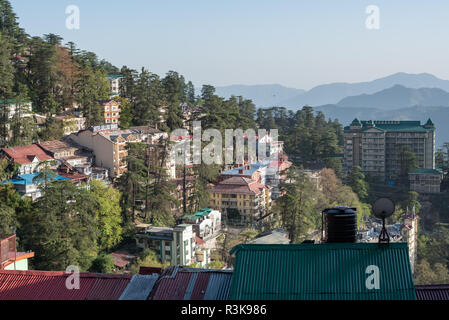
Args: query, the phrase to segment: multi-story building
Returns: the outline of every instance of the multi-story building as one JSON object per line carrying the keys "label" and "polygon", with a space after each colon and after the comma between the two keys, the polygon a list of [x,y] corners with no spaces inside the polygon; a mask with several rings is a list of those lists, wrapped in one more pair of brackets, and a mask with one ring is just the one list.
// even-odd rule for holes
{"label": "multi-story building", "polygon": [[110,91],[112,96],[115,96],[120,94],[120,84],[122,78],[124,78],[120,75],[112,75],[112,74],[107,76],[107,80],[109,81],[110,87]]}
{"label": "multi-story building", "polygon": [[354,166],[360,166],[365,174],[387,180],[393,180],[397,178],[401,169],[401,152],[405,149],[410,151],[416,154],[419,168],[435,169],[435,127],[433,123],[430,119],[423,125],[418,121],[360,121],[356,118],[349,126],[344,128],[345,147],[343,169],[348,174]]}
{"label": "multi-story building", "polygon": [[193,226],[188,224],[182,224],[174,227],[175,228],[163,227],[154,227],[150,225],[142,225],[137,227],[141,229],[136,235],[136,243],[138,247],[144,250],[149,249],[154,251],[159,259],[164,264],[168,262],[170,265],[183,266],[187,266],[200,261],[197,261],[197,255],[204,259],[200,259],[203,266],[210,263],[210,250],[206,250],[200,255],[195,251],[202,251],[200,247],[197,246],[196,239],[196,235],[193,230]]}
{"label": "multi-story building", "polygon": [[271,192],[270,188],[256,181],[247,178],[239,177],[233,177],[220,182],[211,189],[211,197],[210,204],[211,208],[218,210],[224,214],[226,219],[229,223],[238,225],[240,224],[245,225],[257,222],[264,218],[269,213],[271,206]]}
{"label": "multi-story building", "polygon": [[85,129],[86,119],[86,118],[81,115],[68,114],[66,115],[59,115],[54,117],[63,122],[63,127],[64,135],[66,136],[72,133],[74,133]]}
{"label": "multi-story building", "polygon": [[119,130],[117,124],[105,124],[107,125],[95,126],[83,131],[70,135],[69,139],[79,145],[92,150],[95,158],[95,166],[109,169],[109,177],[116,178],[123,174],[127,169],[127,163],[124,161],[128,154],[126,147],[127,143],[141,142],[140,138],[130,130]]}
{"label": "multi-story building", "polygon": [[424,194],[440,193],[440,188],[443,178],[443,173],[436,169],[417,169],[409,173],[410,190],[413,191]]}
{"label": "multi-story building", "polygon": [[214,249],[215,245],[215,238],[220,234],[222,225],[221,224],[221,215],[220,211],[208,208],[197,212],[192,215],[188,215],[183,217],[183,223],[188,224],[192,224],[195,234],[205,242],[205,246],[210,249]]}
{"label": "multi-story building", "polygon": [[7,116],[9,119],[13,118],[16,114],[20,114],[20,117],[31,117],[32,113],[32,102],[27,100],[13,99],[9,99],[5,100],[0,100],[0,108],[1,106],[6,104],[7,108],[6,107]]}
{"label": "multi-story building", "polygon": [[106,124],[119,124],[120,122],[120,114],[121,110],[120,107],[120,103],[113,100],[109,100],[105,101],[100,102],[103,108],[104,114],[104,119]]}

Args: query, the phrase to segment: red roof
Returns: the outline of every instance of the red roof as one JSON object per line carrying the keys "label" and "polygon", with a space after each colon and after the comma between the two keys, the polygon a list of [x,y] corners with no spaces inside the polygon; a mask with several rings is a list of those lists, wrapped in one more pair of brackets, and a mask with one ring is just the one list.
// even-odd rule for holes
{"label": "red roof", "polygon": [[138,258],[137,257],[126,252],[114,252],[109,255],[113,258],[115,266],[120,267],[124,267],[128,265]]}
{"label": "red roof", "polygon": [[232,177],[221,182],[213,187],[212,192],[217,193],[243,194],[258,194],[267,187],[258,182],[244,177]]}
{"label": "red roof", "polygon": [[118,300],[124,290],[130,281],[131,275],[113,274],[102,274],[80,273],[80,285],[79,289],[68,290],[66,286],[66,280],[71,274],[60,272],[36,271],[0,271],[0,301],[3,300]]}
{"label": "red roof", "polygon": [[147,267],[141,266],[139,270],[139,274],[141,275],[145,275],[160,274],[162,273],[162,268],[151,267]]}
{"label": "red roof", "polygon": [[179,267],[170,267],[165,270],[156,283],[149,298],[151,300],[228,300],[232,276],[232,271],[228,271],[204,269],[198,269]]}
{"label": "red roof", "polygon": [[45,153],[39,146],[33,144],[33,145],[15,147],[7,148],[3,148],[2,151],[12,160],[17,163],[22,164],[27,164],[31,163],[36,156],[40,161],[46,161],[53,160],[53,158]]}
{"label": "red roof", "polygon": [[202,245],[204,248],[205,242],[205,241],[199,237],[197,236],[195,236],[196,244]]}
{"label": "red roof", "polygon": [[447,284],[445,284],[440,285],[425,285],[415,286],[417,298],[417,300],[440,300],[445,301],[449,300],[449,285]]}

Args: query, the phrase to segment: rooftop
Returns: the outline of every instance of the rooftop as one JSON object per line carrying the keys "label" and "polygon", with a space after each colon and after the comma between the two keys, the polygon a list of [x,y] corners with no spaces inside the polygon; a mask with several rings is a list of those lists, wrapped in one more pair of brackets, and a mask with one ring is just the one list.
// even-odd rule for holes
{"label": "rooftop", "polygon": [[[416,297],[409,257],[407,243],[395,243],[387,245],[352,243],[336,243],[330,244],[270,245],[245,244],[235,247],[230,254],[236,254],[235,267],[230,296],[230,300],[246,300],[250,299],[265,300],[416,300]],[[368,272],[371,266],[378,266],[380,283],[379,288],[369,289],[366,284],[369,276],[372,272]]]}
{"label": "rooftop", "polygon": [[267,188],[267,187],[263,185],[256,181],[243,177],[232,177],[221,182],[214,186],[212,190],[214,192],[236,194],[254,194],[252,195],[260,194],[263,190]]}
{"label": "rooftop", "polygon": [[3,148],[2,151],[11,159],[15,162],[21,164],[31,164],[36,157],[40,161],[46,161],[55,160],[51,156],[47,155],[38,145],[33,144],[33,145],[13,147],[7,148]]}
{"label": "rooftop", "polygon": [[[19,175],[18,178],[14,179],[8,180],[3,181],[2,184],[9,183],[11,183],[15,185],[32,185],[40,182],[38,181],[34,181],[35,179],[39,174],[37,171],[36,173]],[[70,180],[70,178],[60,176],[60,175],[55,173],[55,176],[51,177],[50,178],[50,179],[60,181]]]}
{"label": "rooftop", "polygon": [[420,168],[408,173],[411,174],[430,174],[441,175],[444,173],[441,171],[436,169],[432,169]]}
{"label": "rooftop", "polygon": [[45,151],[52,153],[58,152],[66,150],[75,150],[77,149],[71,146],[67,143],[67,142],[59,140],[56,140],[52,141],[48,141],[40,142],[38,145]]}
{"label": "rooftop", "polygon": [[154,286],[149,299],[152,300],[228,300],[232,276],[232,271],[201,269],[178,267],[170,267],[165,269],[161,276]]}
{"label": "rooftop", "polygon": [[63,272],[33,271],[0,271],[0,300],[118,300],[122,293],[124,291],[131,279],[131,275],[80,273],[80,290],[71,290],[66,287],[66,280],[71,274]]}
{"label": "rooftop", "polygon": [[[430,119],[426,124],[422,125],[420,121],[404,121],[384,120],[380,120],[372,121],[374,120],[362,121],[358,121],[358,119],[355,119],[350,126],[345,127],[344,130],[348,132],[357,131],[363,131],[367,130],[371,128],[375,128],[379,129],[383,131],[416,132],[424,132],[436,129]],[[359,125],[363,125],[361,129],[352,129],[349,127]]]}

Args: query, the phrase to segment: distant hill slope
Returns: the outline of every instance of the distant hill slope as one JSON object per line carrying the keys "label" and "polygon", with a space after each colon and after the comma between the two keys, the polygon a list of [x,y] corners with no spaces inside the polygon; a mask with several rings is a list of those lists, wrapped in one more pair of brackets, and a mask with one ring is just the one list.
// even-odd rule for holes
{"label": "distant hill slope", "polygon": [[449,127],[446,122],[449,118],[449,107],[414,107],[390,110],[384,110],[376,108],[363,108],[343,107],[335,105],[322,105],[324,106],[315,107],[314,110],[323,112],[327,118],[337,119],[344,126],[348,126],[356,117],[360,120],[419,120],[424,124],[430,117],[436,126],[436,146],[437,148],[445,142],[449,142]]}
{"label": "distant hill slope", "polygon": [[438,88],[449,92],[449,80],[442,80],[428,73],[417,74],[397,73],[392,75],[369,82],[351,83],[336,83],[321,85],[316,87],[305,93],[289,99],[285,100],[280,104],[293,109],[298,109],[305,105],[317,106],[327,104],[335,104],[347,97],[365,94],[372,94],[392,87],[396,85],[401,85],[405,87],[414,89],[423,88]]}
{"label": "distant hill slope", "polygon": [[414,106],[449,106],[449,93],[439,88],[418,88],[420,89],[407,88],[401,85],[396,85],[392,87],[373,94],[362,94],[362,95],[346,97],[336,104],[339,106],[348,107],[391,109],[395,109],[406,108]]}
{"label": "distant hill slope", "polygon": [[282,101],[302,94],[306,91],[300,89],[288,88],[278,84],[274,84],[272,85],[235,85],[220,87],[216,87],[216,94],[222,97],[228,98],[232,96],[243,96],[244,98],[251,99],[255,103],[257,107],[269,107],[278,105]]}
{"label": "distant hill slope", "polygon": [[343,99],[347,97],[365,94],[370,95],[397,85],[412,89],[427,88],[438,88],[443,90],[449,92],[449,80],[442,80],[430,74],[425,73],[419,74],[398,73],[372,81],[367,82],[351,83],[335,83],[320,85],[308,91],[299,89],[289,88],[277,84],[269,85],[235,85],[216,88],[216,93],[220,96],[228,98],[232,95],[241,96],[252,100],[259,107],[284,106],[295,110],[301,108],[305,105],[317,106],[328,104],[336,104]]}

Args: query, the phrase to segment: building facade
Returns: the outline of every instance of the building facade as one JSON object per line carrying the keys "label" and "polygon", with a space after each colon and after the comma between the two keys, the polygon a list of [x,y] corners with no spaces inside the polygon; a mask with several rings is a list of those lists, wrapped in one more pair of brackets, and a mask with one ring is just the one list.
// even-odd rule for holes
{"label": "building facade", "polygon": [[347,175],[354,166],[360,166],[364,174],[368,174],[373,177],[377,177],[384,180],[395,180],[399,175],[401,168],[401,154],[402,150],[408,150],[416,154],[419,168],[431,169],[435,169],[435,126],[430,119],[422,126],[420,121],[360,121],[356,118],[349,126],[344,128],[344,146],[345,144],[343,169]]}
{"label": "building facade", "polygon": [[113,100],[109,100],[107,101],[102,101],[101,104],[103,108],[104,114],[104,119],[106,124],[119,124],[120,122],[120,114],[121,110],[120,107],[120,103],[117,102]]}
{"label": "building facade", "polygon": [[123,77],[119,75],[108,75],[107,78],[108,81],[110,86],[110,90],[111,96],[115,96],[120,94],[120,84],[121,80]]}
{"label": "building facade", "polygon": [[187,266],[199,261],[203,265],[210,263],[210,250],[202,248],[196,244],[196,235],[191,224],[180,224],[173,228],[167,227],[155,227],[148,225],[142,225],[137,227],[141,229],[136,235],[136,241],[137,247],[144,250],[149,249],[155,252],[158,258],[163,264],[168,263],[171,265],[182,266]]}
{"label": "building facade", "polygon": [[440,188],[443,178],[443,174],[441,171],[434,169],[418,169],[409,173],[410,190],[417,192],[421,194],[429,194],[440,193]]}
{"label": "building facade", "polygon": [[233,177],[220,182],[211,189],[211,194],[210,207],[223,213],[228,223],[238,225],[246,225],[258,222],[262,219],[269,213],[271,206],[271,192],[270,188],[255,181],[247,178],[239,177]]}
{"label": "building facade", "polygon": [[98,167],[107,168],[109,171],[109,177],[116,178],[122,175],[127,169],[127,164],[125,160],[128,154],[126,148],[126,144],[129,143],[141,142],[139,136],[134,134],[131,130],[119,130],[117,124],[108,124],[100,126],[95,126],[88,129],[69,136],[69,139],[79,145],[92,150],[95,158],[95,165]]}

